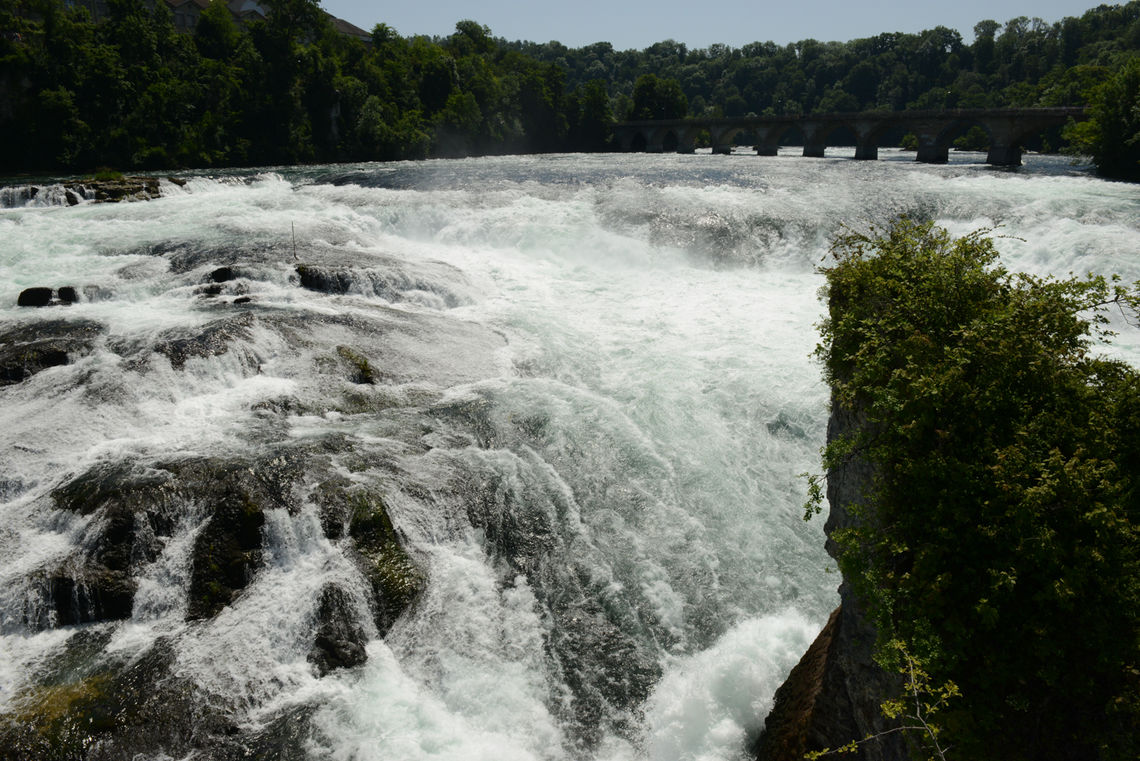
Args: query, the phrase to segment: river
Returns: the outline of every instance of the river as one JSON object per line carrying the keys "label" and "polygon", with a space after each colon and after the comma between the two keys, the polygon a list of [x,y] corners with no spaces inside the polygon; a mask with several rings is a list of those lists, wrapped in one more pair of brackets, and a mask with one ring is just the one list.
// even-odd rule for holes
{"label": "river", "polygon": [[[0,215],[0,326],[10,347],[40,331],[84,329],[68,359],[0,389],[0,726],[31,729],[103,701],[96,688],[142,663],[162,662],[137,688],[148,701],[168,700],[158,684],[178,682],[187,705],[168,701],[179,731],[138,730],[173,720],[161,713],[83,735],[93,757],[130,751],[152,759],[268,757],[370,761],[583,759],[728,761],[746,758],[776,689],[836,606],[838,575],[823,550],[822,520],[804,522],[805,472],[816,470],[826,428],[827,396],[813,352],[829,241],[843,225],[862,230],[904,214],[933,219],[957,235],[992,226],[1004,267],[1040,274],[1097,271],[1140,280],[1140,186],[1101,181],[1064,158],[1030,155],[1017,171],[986,167],[980,154],[954,154],[948,166],[919,165],[908,154],[884,149],[878,162],[854,162],[840,152],[826,159],[732,155],[558,155],[184,174],[155,201],[67,206],[60,191],[8,191]],[[351,538],[327,525],[327,491],[381,496],[392,528],[424,583],[412,604],[393,620],[380,620]],[[232,596],[205,615],[194,615],[192,556],[210,530],[210,492],[248,481],[247,471],[268,494],[254,549]],[[350,668],[317,669],[311,655],[329,585],[343,591],[343,608],[365,644]],[[73,622],[54,595],[77,594],[94,566],[129,586],[126,611]],[[112,471],[143,487],[103,489],[101,509],[67,509],[63,496]],[[35,309],[15,306],[22,289],[75,287],[79,300]],[[144,488],[148,477],[181,484],[203,462],[228,464],[187,486]],[[130,532],[129,559],[107,555],[108,525]],[[1136,330],[1124,325],[1112,353],[1140,359]],[[207,706],[222,729],[205,727],[196,706]]]}

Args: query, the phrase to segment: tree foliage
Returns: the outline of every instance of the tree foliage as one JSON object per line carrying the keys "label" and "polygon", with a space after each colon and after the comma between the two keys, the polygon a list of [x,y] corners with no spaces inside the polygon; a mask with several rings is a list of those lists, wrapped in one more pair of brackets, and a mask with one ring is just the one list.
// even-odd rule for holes
{"label": "tree foliage", "polygon": [[[129,168],[160,168],[372,159],[606,148],[613,120],[606,92],[601,104],[596,84],[568,94],[561,68],[505,48],[486,27],[464,19],[448,39],[404,38],[387,25],[377,24],[368,43],[336,33],[316,0],[266,0],[267,20],[238,24],[222,0],[204,9],[192,34],[176,33],[166,3],[141,0],[108,0],[108,15],[94,21],[84,7],[67,8],[60,0],[18,0],[0,16],[0,162],[8,170],[88,170],[101,165]],[[571,115],[577,131],[571,138]]]}
{"label": "tree foliage", "polygon": [[[163,0],[109,0],[107,17],[93,20],[81,3],[61,0],[11,0],[0,8],[0,165],[10,170],[88,169],[94,166],[211,166],[562,150],[600,150],[609,147],[614,119],[852,111],[1095,104],[1095,124],[1073,133],[1077,145],[1093,152],[1104,172],[1125,177],[1115,167],[1131,171],[1135,114],[1116,95],[1131,92],[1126,64],[1140,52],[1140,0],[1098,7],[1052,24],[1033,18],[978,22],[972,44],[948,27],[835,42],[810,39],[784,45],[768,42],[693,48],[669,39],[638,50],[618,50],[604,41],[572,50],[559,43],[507,42],[474,20],[461,20],[446,38],[403,37],[387,24],[376,24],[368,42],[336,34],[316,0],[266,0],[267,20],[236,24],[221,0],[204,10],[193,35],[176,34]],[[1025,141],[1031,149],[1056,148],[1062,140],[1057,132]],[[375,101],[362,121],[361,110],[371,97]]]}
{"label": "tree foliage", "polygon": [[903,220],[883,233],[841,235],[834,247],[835,264],[825,269],[829,311],[818,350],[837,405],[866,416],[861,429],[829,443],[823,460],[829,470],[854,457],[872,464],[875,476],[852,527],[835,532],[842,570],[870,609],[884,641],[902,641],[938,683],[954,682],[963,695],[940,716],[955,759],[1135,759],[1140,750],[1140,372],[1093,352],[1094,339],[1107,339],[1110,310],[1135,318],[1137,294],[1104,277],[1054,279],[1011,273],[1000,267],[993,241],[980,233],[956,240],[931,225]]}
{"label": "tree foliage", "polygon": [[1101,173],[1110,177],[1140,182],[1140,55],[1124,65],[1112,76],[1092,92],[1091,101],[1092,119],[1072,126],[1067,133],[1075,148],[1090,155]]}

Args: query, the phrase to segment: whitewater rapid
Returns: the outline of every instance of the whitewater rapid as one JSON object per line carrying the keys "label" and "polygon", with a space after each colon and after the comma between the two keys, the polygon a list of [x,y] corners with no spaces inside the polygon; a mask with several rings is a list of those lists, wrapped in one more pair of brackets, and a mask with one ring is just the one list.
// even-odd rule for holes
{"label": "whitewater rapid", "polygon": [[[822,521],[803,522],[804,473],[817,470],[828,401],[813,352],[828,242],[844,224],[860,231],[905,214],[933,219],[957,234],[993,227],[1005,267],[1042,274],[1097,271],[1140,280],[1140,188],[1101,181],[1061,158],[1029,156],[1019,171],[993,170],[968,154],[941,168],[886,150],[882,162],[747,156],[542,156],[186,175],[147,203],[61,205],[51,194],[8,193],[0,217],[0,327],[84,319],[103,327],[88,353],[0,390],[0,712],[18,712],[51,664],[89,636],[80,672],[139,659],[162,643],[177,674],[225,710],[244,737],[291,720],[290,757],[320,759],[557,759],[726,761],[745,758],[779,685],[836,605],[838,577],[823,550]],[[428,581],[416,602],[382,638],[368,616],[365,586],[339,540],[324,533],[315,486],[300,484],[297,508],[268,510],[261,530],[264,562],[246,589],[212,619],[186,620],[190,556],[206,516],[188,504],[153,557],[134,566],[139,583],[129,619],[47,627],[33,578],[90,540],[93,518],[53,509],[49,494],[94,467],[125,462],[146,466],[177,459],[276,457],[279,451],[311,453],[334,479],[383,492],[392,523]],[[318,676],[307,659],[321,590],[331,583],[346,589],[368,639],[364,664]],[[79,304],[32,309],[15,306],[23,288],[86,288]],[[225,348],[182,356],[178,341],[220,325]],[[305,288],[305,266],[350,273],[341,289]],[[1140,342],[1124,325],[1112,351],[1135,362]],[[368,358],[368,383],[344,379],[345,356]],[[237,276],[213,288],[211,277],[224,266]],[[209,757],[172,747],[170,757]]]}

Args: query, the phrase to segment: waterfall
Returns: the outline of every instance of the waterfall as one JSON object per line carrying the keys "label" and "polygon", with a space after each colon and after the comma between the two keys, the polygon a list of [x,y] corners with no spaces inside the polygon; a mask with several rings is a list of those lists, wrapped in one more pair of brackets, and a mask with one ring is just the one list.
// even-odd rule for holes
{"label": "waterfall", "polygon": [[[295,168],[189,176],[154,200],[118,204],[46,202],[49,185],[0,190],[0,424],[7,433],[0,466],[0,739],[30,756],[63,747],[94,758],[501,759],[745,759],[775,690],[836,605],[838,577],[823,550],[822,522],[803,522],[804,473],[817,470],[828,396],[812,354],[821,309],[817,269],[841,224],[861,230],[904,214],[930,217],[956,234],[994,226],[1005,266],[1041,274],[1094,270],[1140,279],[1140,190],[1099,180],[1059,158],[1031,156],[1019,171],[997,171],[959,156],[946,166],[921,165],[886,150],[878,162],[744,156],[545,156]],[[17,294],[28,287],[76,288],[76,304],[18,308]],[[1125,332],[1111,350],[1134,361],[1140,342]]]}

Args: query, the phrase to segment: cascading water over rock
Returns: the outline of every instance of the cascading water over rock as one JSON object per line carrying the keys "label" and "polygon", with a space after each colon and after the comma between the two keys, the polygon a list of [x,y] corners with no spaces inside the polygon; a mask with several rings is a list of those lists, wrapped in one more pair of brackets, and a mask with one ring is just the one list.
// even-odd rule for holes
{"label": "cascading water over rock", "polygon": [[[886,151],[880,162],[711,156],[558,156],[294,169],[160,180],[161,198],[127,204],[47,203],[43,194],[8,189],[0,211],[0,426],[0,739],[0,757],[394,759],[739,759],[745,756],[780,683],[838,601],[820,526],[799,520],[806,485],[796,475],[815,468],[826,425],[826,390],[812,361],[819,263],[840,221],[859,226],[920,212],[959,233],[1000,222],[1007,265],[1036,272],[1096,269],[1137,278],[1136,189],[1100,182],[1058,160],[1034,156],[1016,173],[970,164],[922,167]],[[20,291],[51,287],[49,307],[18,307]],[[66,307],[54,293],[66,285],[77,295]]]}

